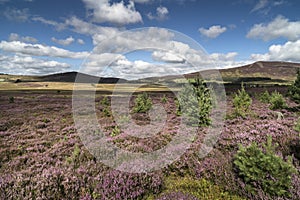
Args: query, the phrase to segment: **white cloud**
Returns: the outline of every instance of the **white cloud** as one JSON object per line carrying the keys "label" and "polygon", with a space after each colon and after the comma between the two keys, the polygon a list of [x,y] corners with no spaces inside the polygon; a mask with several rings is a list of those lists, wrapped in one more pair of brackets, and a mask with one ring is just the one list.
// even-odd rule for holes
{"label": "white cloud", "polygon": [[253,54],[252,53],[251,58],[256,61],[260,60],[265,61],[283,61],[296,62],[300,62],[300,40],[296,40],[298,41],[289,41],[282,45],[271,45],[269,48],[269,52],[265,54]]}
{"label": "white cloud", "polygon": [[38,41],[36,38],[28,36],[22,37],[21,37],[16,33],[11,33],[9,37],[9,41],[17,41],[26,42],[33,43],[37,43]]}
{"label": "white cloud", "polygon": [[92,23],[84,21],[74,16],[70,17],[70,18],[65,20],[65,22],[61,23],[54,21],[45,19],[41,17],[36,17],[32,18],[33,21],[37,21],[42,23],[48,25],[54,26],[57,30],[62,30],[68,28],[74,32],[85,35],[92,36],[93,41],[94,45],[98,44],[101,41],[114,36],[118,33],[120,32],[119,29],[112,27],[108,27],[96,25]]}
{"label": "white cloud", "polygon": [[4,73],[13,74],[29,75],[36,74],[40,75],[60,72],[67,71],[70,67],[70,65],[66,63],[59,62],[51,60],[39,59],[28,56],[16,54],[12,56],[0,55],[0,71]]}
{"label": "white cloud", "polygon": [[185,59],[177,55],[173,54],[170,52],[158,51],[154,51],[152,54],[152,56],[153,60],[157,61],[161,61],[169,63],[184,63],[185,61]]}
{"label": "white cloud", "polygon": [[264,8],[269,4],[269,0],[258,0],[258,1],[254,7],[251,11],[252,12],[254,12],[260,10]]}
{"label": "white cloud", "polygon": [[77,39],[77,43],[83,45],[85,44],[84,40],[80,39]]}
{"label": "white cloud", "polygon": [[147,17],[152,20],[152,19],[161,20],[159,21],[167,19],[167,16],[169,12],[167,8],[162,6],[161,6],[157,8],[156,11],[156,15],[151,14],[153,13],[149,13],[148,12]]}
{"label": "white cloud", "polygon": [[65,29],[65,24],[56,22],[56,21],[44,19],[43,17],[34,17],[32,18],[31,19],[31,20],[43,23],[44,24],[53,26],[59,31]]}
{"label": "white cloud", "polygon": [[5,17],[9,20],[13,21],[22,22],[28,21],[28,20],[30,16],[29,11],[30,10],[26,8],[22,9],[11,8],[7,8],[4,12],[5,13],[3,13]]}
{"label": "white cloud", "polygon": [[135,10],[135,6],[133,1],[129,1],[129,2],[126,6],[123,1],[111,3],[110,0],[83,0],[87,8],[87,9],[91,10],[91,14],[93,18],[93,21],[99,23],[108,22],[118,24],[128,24],[133,23],[142,22],[142,18],[139,12]]}
{"label": "white cloud", "polygon": [[286,18],[282,16],[277,16],[274,20],[267,24],[255,24],[247,34],[247,38],[255,38],[262,39],[266,41],[267,41],[281,37],[287,38],[288,39],[294,41],[300,38],[300,21],[290,21]]}
{"label": "white cloud", "polygon": [[0,49],[3,51],[7,52],[20,53],[28,55],[37,56],[43,56],[54,57],[67,58],[82,59],[89,55],[88,54],[87,52],[73,52],[63,49],[52,46],[46,46],[39,44],[31,44],[25,43],[18,41],[13,41],[9,42],[5,41],[1,41],[0,44]]}
{"label": "white cloud", "polygon": [[138,3],[143,3],[141,4],[153,2],[153,0],[132,0],[133,2]]}
{"label": "white cloud", "polygon": [[219,25],[214,25],[207,29],[203,28],[204,27],[199,28],[199,32],[203,35],[209,38],[215,38],[219,36],[220,34],[224,33],[227,29],[226,27],[222,27]]}
{"label": "white cloud", "polygon": [[57,39],[54,37],[51,38],[52,41],[58,44],[65,46],[72,44],[75,40],[71,35],[70,37],[69,37],[65,39]]}

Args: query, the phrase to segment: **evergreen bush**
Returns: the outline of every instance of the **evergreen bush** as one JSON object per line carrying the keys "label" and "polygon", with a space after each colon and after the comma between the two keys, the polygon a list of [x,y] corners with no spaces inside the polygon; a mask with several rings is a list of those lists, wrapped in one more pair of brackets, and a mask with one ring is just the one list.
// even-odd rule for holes
{"label": "evergreen bush", "polygon": [[246,92],[243,84],[242,83],[241,90],[238,90],[238,93],[235,94],[233,100],[234,112],[234,116],[236,117],[240,117],[238,116],[245,118],[249,111],[250,105],[252,104],[252,100],[248,93]]}
{"label": "evergreen bush", "polygon": [[276,155],[274,146],[272,143],[272,138],[268,137],[266,146],[264,144],[264,150],[261,150],[256,143],[252,143],[252,144],[246,148],[241,145],[234,159],[234,163],[237,168],[239,176],[241,177],[246,184],[246,188],[249,192],[254,193],[260,188],[266,193],[272,196],[282,196],[289,197],[289,190],[292,186],[292,179],[291,181],[292,174],[296,172],[296,171],[292,164],[291,158],[289,158],[287,162],[280,157]]}

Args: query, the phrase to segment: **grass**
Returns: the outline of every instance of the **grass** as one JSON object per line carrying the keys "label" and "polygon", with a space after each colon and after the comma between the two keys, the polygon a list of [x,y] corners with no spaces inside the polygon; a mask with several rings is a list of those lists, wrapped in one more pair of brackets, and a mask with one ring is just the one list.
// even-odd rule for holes
{"label": "grass", "polygon": [[[75,85],[74,83],[66,82],[23,82],[19,83],[7,82],[0,82],[0,91],[4,91],[27,90],[47,90],[45,91],[56,90],[69,91],[73,90]],[[149,85],[142,85],[144,86],[139,88],[140,84],[119,84],[118,83],[117,88],[115,84],[94,84],[92,85],[88,83],[78,83],[80,84],[76,84],[76,90],[91,90],[102,91],[111,92],[115,91],[120,92],[131,92],[136,91],[134,92],[150,91],[148,92],[155,91],[170,91],[170,89],[166,87],[161,86]],[[174,88],[174,90],[179,90],[179,88]]]}

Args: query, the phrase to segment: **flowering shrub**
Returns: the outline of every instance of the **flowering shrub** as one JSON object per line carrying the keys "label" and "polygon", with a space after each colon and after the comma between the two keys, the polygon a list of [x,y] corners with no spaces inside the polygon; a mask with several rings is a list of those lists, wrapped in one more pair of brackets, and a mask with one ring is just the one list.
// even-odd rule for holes
{"label": "flowering shrub", "polygon": [[[276,150],[277,156],[281,158],[292,156],[295,168],[300,172],[299,137],[295,123],[299,118],[298,114],[288,109],[279,110],[285,117],[278,121],[274,113],[266,104],[253,97],[251,108],[257,115],[246,120],[240,117],[227,119],[218,141],[210,153],[205,158],[200,158],[198,154],[209,127],[199,127],[190,147],[178,160],[162,170],[146,174],[129,174],[113,170],[96,160],[85,147],[76,131],[72,114],[72,95],[65,92],[63,94],[49,93],[43,91],[30,93],[0,93],[0,199],[80,199],[85,200],[102,199],[207,199],[214,197],[218,199],[243,198],[249,199],[280,200],[287,199],[300,200],[300,177],[299,173],[292,174],[289,189],[283,186],[289,195],[282,197],[271,196],[263,188],[260,179],[256,182],[245,182],[243,177],[238,175],[239,169],[234,163],[236,153],[239,145],[247,146],[253,143],[262,144],[266,143],[268,134],[272,136],[273,142],[279,144]],[[106,101],[101,94],[96,94],[96,99],[99,103],[96,112],[99,122],[104,127],[103,132],[112,143],[127,151],[148,153],[162,148],[171,142],[175,134],[187,134],[188,130],[180,129],[181,117],[176,116],[175,96],[170,93],[166,94],[168,100],[165,104],[161,102],[164,93],[156,95],[151,95],[151,102],[163,106],[167,114],[167,119],[163,129],[156,134],[148,138],[138,138],[131,135],[136,130],[130,127],[122,129],[121,133],[111,135],[114,128],[120,128],[112,116],[108,117],[103,114],[102,109],[109,106],[109,96]],[[134,113],[130,118],[122,113],[118,116],[121,124],[126,123],[137,115],[142,125],[146,122],[148,115],[144,113]],[[14,96],[19,102],[12,104],[8,103],[9,96]],[[232,99],[228,99],[228,108],[233,110]],[[295,105],[295,103],[286,98],[288,106]],[[256,193],[252,193],[249,187],[252,183]],[[182,147],[178,144],[172,151]],[[250,92],[256,88],[248,88]],[[266,151],[262,149],[263,157]],[[279,160],[270,156],[274,161]],[[270,170],[270,166],[263,169]],[[279,187],[275,182],[274,187]],[[95,135],[101,133],[96,131]],[[161,159],[169,158],[165,156]]]}
{"label": "flowering shrub", "polygon": [[235,157],[234,163],[238,170],[238,174],[244,181],[247,185],[248,190],[255,193],[257,190],[257,188],[261,188],[265,192],[273,196],[289,196],[289,190],[292,185],[291,178],[292,174],[296,172],[292,164],[290,158],[287,163],[281,158],[275,154],[275,150],[273,146],[271,137],[269,137],[266,145],[264,151],[259,148],[256,143],[252,143],[249,147],[240,146],[239,150]]}
{"label": "flowering shrub", "polygon": [[247,92],[245,91],[244,86],[242,83],[241,90],[237,91],[239,92],[235,94],[233,100],[234,112],[234,116],[238,117],[239,116],[245,118],[247,114],[249,111],[250,106],[252,102],[252,100]]}
{"label": "flowering shrub", "polygon": [[158,174],[140,174],[126,173],[115,170],[111,170],[106,174],[98,184],[98,190],[100,191],[101,199],[112,199],[116,200],[133,199],[139,199],[143,196],[147,194],[154,193],[154,194],[159,192],[162,185],[162,177]]}

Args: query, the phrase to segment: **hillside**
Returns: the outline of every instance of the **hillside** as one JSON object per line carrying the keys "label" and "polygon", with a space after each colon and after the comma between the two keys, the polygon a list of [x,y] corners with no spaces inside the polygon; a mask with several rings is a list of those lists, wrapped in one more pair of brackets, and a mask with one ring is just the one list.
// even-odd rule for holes
{"label": "hillside", "polygon": [[[233,68],[221,69],[219,70],[225,82],[235,83],[251,81],[264,81],[289,82],[293,81],[295,78],[297,69],[300,69],[300,63],[280,62],[265,62],[261,61],[255,63],[243,66]],[[121,81],[122,83],[131,82],[126,80],[115,77],[101,77],[101,78],[94,76],[80,73],[81,80],[76,80],[76,77],[79,72],[68,72],[64,73],[60,73],[43,76],[28,76],[14,75],[0,74],[0,82],[63,82],[67,82],[71,83],[76,81],[86,83],[91,83],[99,81],[98,83],[102,83],[113,84]],[[182,76],[174,75],[169,76],[159,77],[152,77],[139,80],[141,82],[155,82],[176,81],[182,78]],[[192,78],[199,75],[199,73],[191,73],[183,75],[187,78]],[[207,70],[201,72],[202,75],[209,74],[213,74],[215,70]]]}

